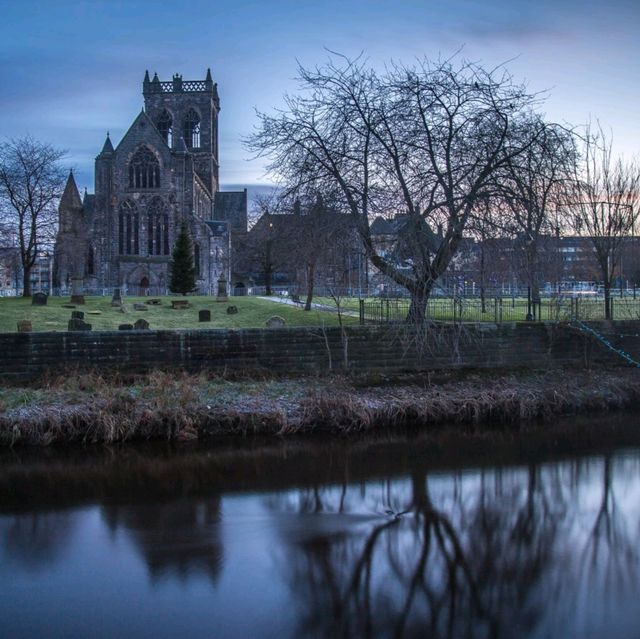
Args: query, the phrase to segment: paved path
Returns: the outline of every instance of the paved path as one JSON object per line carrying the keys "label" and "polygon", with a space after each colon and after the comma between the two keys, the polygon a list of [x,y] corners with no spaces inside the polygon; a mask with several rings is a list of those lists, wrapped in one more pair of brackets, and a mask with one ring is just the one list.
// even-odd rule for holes
{"label": "paved path", "polygon": [[[280,297],[258,296],[258,299],[260,299],[283,304],[302,308],[304,306],[304,302],[296,302],[287,297]],[[312,303],[311,305],[312,309],[320,311],[337,313],[338,309],[334,306],[323,305],[323,304]],[[359,318],[359,312],[344,310],[340,313],[344,316]]]}

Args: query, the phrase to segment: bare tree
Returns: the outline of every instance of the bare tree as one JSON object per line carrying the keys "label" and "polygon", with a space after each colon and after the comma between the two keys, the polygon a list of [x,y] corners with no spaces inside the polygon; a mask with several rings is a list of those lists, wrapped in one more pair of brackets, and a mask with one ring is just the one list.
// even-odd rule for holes
{"label": "bare tree", "polygon": [[[409,317],[413,322],[424,319],[427,302],[434,286],[457,251],[477,200],[484,198],[494,176],[532,143],[536,136],[535,130],[526,142],[511,133],[512,127],[537,100],[501,68],[488,71],[472,62],[449,60],[432,63],[426,60],[413,67],[394,64],[380,75],[359,61],[344,60],[313,69],[300,68],[301,95],[286,97],[286,109],[274,115],[260,114],[260,129],[248,139],[249,148],[271,159],[270,171],[287,182],[311,185],[330,182],[339,191],[344,207],[350,212],[372,265],[410,292],[412,302]],[[370,221],[377,215],[387,216],[394,212],[405,212],[412,232],[411,255],[405,260],[408,270],[377,250],[370,235]]]}
{"label": "bare tree", "polygon": [[341,287],[341,276],[348,267],[345,262],[348,257],[348,241],[351,230],[350,217],[337,208],[338,204],[331,195],[324,196],[318,192],[295,200],[294,209],[295,239],[291,242],[290,249],[295,264],[302,269],[301,282],[304,286],[306,299],[304,309],[309,312],[314,297],[316,284],[321,284],[335,292]]}
{"label": "bare tree", "polygon": [[238,272],[259,272],[264,279],[266,295],[272,295],[272,291],[274,275],[283,268],[288,268],[287,239],[292,231],[289,227],[283,208],[281,195],[276,192],[256,197],[252,212],[253,222],[249,231],[242,240],[238,242],[234,270]]}
{"label": "bare tree", "polygon": [[[575,171],[576,155],[574,138],[571,132],[557,125],[544,123],[539,116],[532,116],[534,122],[522,121],[515,131],[515,135],[522,137],[523,141],[529,140],[532,130],[536,131],[536,137],[523,153],[508,158],[497,186],[511,214],[507,219],[507,224],[515,237],[523,257],[523,269],[531,295],[534,301],[539,299],[540,270],[539,265],[542,234],[552,234],[556,230],[553,217],[566,194],[571,178]],[[527,315],[531,317],[531,306]]]}
{"label": "bare tree", "polygon": [[56,204],[62,192],[65,176],[59,162],[65,152],[27,136],[0,144],[0,210],[5,223],[17,239],[23,274],[23,296],[30,296],[30,275],[39,251],[53,239],[57,217]]}
{"label": "bare tree", "polygon": [[583,140],[583,151],[581,161],[577,168],[572,190],[566,208],[568,220],[577,234],[588,236],[592,242],[604,288],[605,319],[611,319],[611,290],[615,272],[619,264],[623,244],[626,238],[634,234],[640,200],[640,166],[637,161],[630,162],[613,157],[611,141],[599,126],[595,129],[589,125]]}

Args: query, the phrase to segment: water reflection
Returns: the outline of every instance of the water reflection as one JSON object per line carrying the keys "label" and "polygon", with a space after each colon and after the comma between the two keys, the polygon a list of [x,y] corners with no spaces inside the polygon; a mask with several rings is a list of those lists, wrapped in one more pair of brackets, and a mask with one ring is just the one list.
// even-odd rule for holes
{"label": "water reflection", "polygon": [[108,528],[113,532],[124,530],[133,539],[148,568],[149,574],[153,580],[176,577],[182,581],[200,573],[206,574],[214,584],[222,568],[223,548],[220,538],[220,498],[216,496],[199,500],[191,499],[130,505],[112,505],[103,507],[102,512]]}
{"label": "water reflection", "polygon": [[0,518],[0,538],[3,549],[3,554],[9,562],[24,570],[31,571],[39,571],[62,560],[70,546],[75,528],[76,514],[70,511],[24,513],[5,518]]}
{"label": "water reflection", "polygon": [[[183,456],[164,453],[161,458],[143,455],[125,466],[33,468],[37,490],[54,485],[53,477],[64,477],[63,508],[30,507],[28,512],[0,513],[0,615],[10,636],[131,636],[143,630],[149,636],[406,637],[463,638],[628,637],[640,635],[637,607],[640,578],[640,449],[634,448],[565,460],[445,468],[434,465],[431,444],[416,440],[379,448],[363,445],[271,449],[262,456],[196,449]],[[80,621],[65,615],[63,601],[74,600]],[[0,487],[18,485],[16,468],[10,480],[0,477]],[[39,503],[22,483],[19,489],[29,504]]]}
{"label": "water reflection", "polygon": [[[603,459],[544,466],[531,465],[525,470],[499,470],[431,477],[427,473],[414,471],[408,482],[385,482],[375,486],[315,488],[267,500],[272,512],[295,512],[308,518],[309,530],[293,539],[285,532],[278,568],[284,575],[299,609],[297,632],[298,636],[374,637],[471,637],[562,636],[558,629],[583,622],[587,637],[596,620],[617,617],[629,631],[638,630],[636,617],[619,617],[620,611],[638,595],[639,556],[636,542],[640,512],[627,491],[627,479],[632,477],[638,499],[638,458],[613,460],[609,455]],[[325,535],[326,522],[314,534],[314,519],[334,513],[340,521],[351,511],[371,510],[374,504],[383,505],[386,514],[366,527],[341,528],[339,534]],[[625,495],[623,506],[615,493],[618,489]]]}

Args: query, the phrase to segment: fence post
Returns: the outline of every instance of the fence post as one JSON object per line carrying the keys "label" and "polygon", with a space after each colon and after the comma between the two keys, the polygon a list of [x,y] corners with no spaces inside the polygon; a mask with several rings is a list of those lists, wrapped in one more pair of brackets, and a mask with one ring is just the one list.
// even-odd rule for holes
{"label": "fence post", "polygon": [[502,323],[503,319],[503,300],[501,296],[499,299],[499,322]]}
{"label": "fence post", "polygon": [[386,303],[386,321],[388,324],[389,320],[389,301],[387,298]]}
{"label": "fence post", "polygon": [[364,325],[364,299],[360,299],[359,302],[359,321],[360,325]]}
{"label": "fence post", "polygon": [[613,296],[611,296],[610,301],[611,320],[614,320],[614,300]]}
{"label": "fence post", "polygon": [[494,322],[497,323],[498,323],[498,298],[494,298]]}

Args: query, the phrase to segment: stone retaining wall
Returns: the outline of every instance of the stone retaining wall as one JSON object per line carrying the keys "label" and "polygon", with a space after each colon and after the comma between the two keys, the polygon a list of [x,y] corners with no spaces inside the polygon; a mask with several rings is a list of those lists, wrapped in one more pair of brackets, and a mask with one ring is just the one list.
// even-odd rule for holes
{"label": "stone retaining wall", "polygon": [[[480,323],[456,325],[446,324],[431,326],[422,338],[406,327],[368,326],[323,329],[297,328],[224,330],[18,333],[0,333],[0,378],[5,380],[28,381],[49,373],[55,374],[76,369],[118,370],[125,372],[144,372],[154,369],[271,371],[285,373],[323,372],[346,368],[362,372],[390,372],[463,368],[513,369],[561,366],[583,367],[594,364],[629,365],[596,340],[571,327],[549,323],[525,323],[499,324]],[[622,348],[636,358],[640,358],[640,322],[602,322],[591,324],[614,345]]]}

